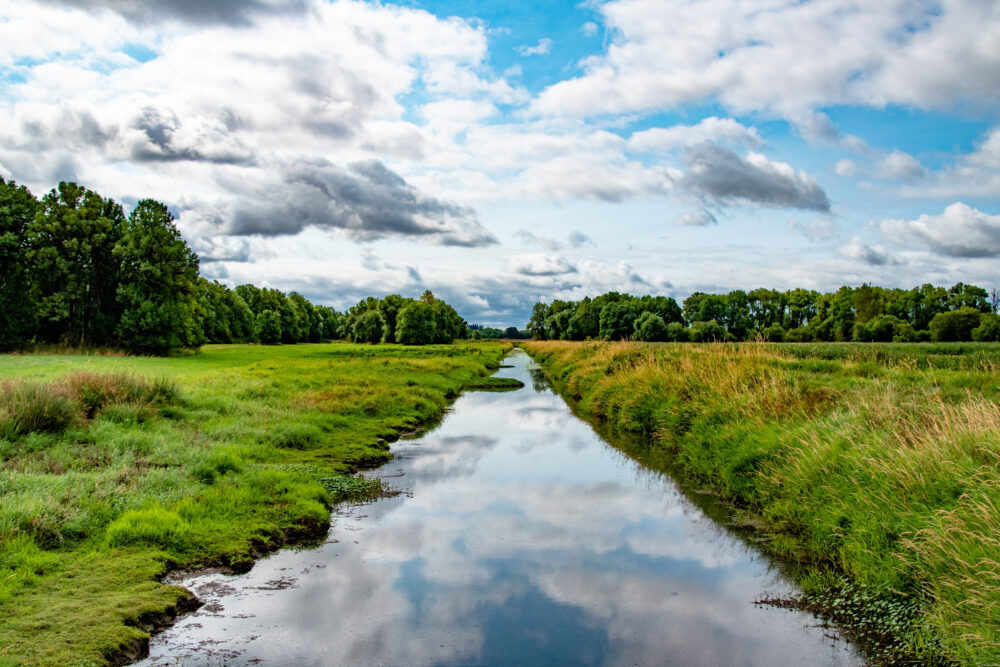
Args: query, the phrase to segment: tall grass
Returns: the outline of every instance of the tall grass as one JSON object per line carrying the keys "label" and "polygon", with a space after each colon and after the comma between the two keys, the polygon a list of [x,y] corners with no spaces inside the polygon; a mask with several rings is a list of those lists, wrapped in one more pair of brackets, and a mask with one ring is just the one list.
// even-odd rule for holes
{"label": "tall grass", "polygon": [[391,458],[384,441],[439,417],[462,388],[496,368],[508,345],[487,343],[417,348],[336,344],[269,347],[241,345],[206,346],[200,355],[164,358],[55,354],[0,356],[0,609],[0,664],[102,664],[139,646],[147,635],[136,615],[158,616],[185,598],[184,593],[158,583],[168,567],[226,566],[243,571],[262,553],[294,538],[322,536],[328,526],[331,502],[369,496],[378,490],[344,475]]}
{"label": "tall grass", "polygon": [[994,345],[822,345],[801,346],[754,343],[697,346],[594,343],[533,342],[524,345],[547,370],[557,386],[589,418],[649,440],[688,479],[713,488],[745,510],[757,513],[769,527],[772,550],[811,562],[802,581],[813,594],[845,575],[860,599],[910,599],[919,610],[879,659],[930,661],[953,658],[968,664],[1000,664],[1000,512],[1000,421],[999,348]]}

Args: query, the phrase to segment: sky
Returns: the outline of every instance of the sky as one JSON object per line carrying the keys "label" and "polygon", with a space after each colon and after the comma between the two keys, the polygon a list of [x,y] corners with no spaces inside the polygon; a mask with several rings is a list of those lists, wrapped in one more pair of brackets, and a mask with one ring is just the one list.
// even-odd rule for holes
{"label": "sky", "polygon": [[368,295],[418,296],[429,288],[473,324],[524,326],[534,302],[595,296],[610,290],[685,298],[695,291],[802,287],[824,291],[865,282],[890,287],[967,283],[1000,288],[1000,3],[990,0],[609,0],[520,2],[420,0],[378,3],[335,0],[0,0],[0,175],[42,195],[63,180],[74,181],[129,206],[148,196],[168,204],[208,279],[275,287],[342,310]]}

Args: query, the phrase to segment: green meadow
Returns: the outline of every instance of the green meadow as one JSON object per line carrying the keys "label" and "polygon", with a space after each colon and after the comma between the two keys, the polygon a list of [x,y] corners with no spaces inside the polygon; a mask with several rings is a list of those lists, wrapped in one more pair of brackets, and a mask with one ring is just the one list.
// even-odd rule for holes
{"label": "green meadow", "polygon": [[1000,664],[1000,346],[993,344],[676,344],[536,342],[522,344],[546,370],[556,388],[583,417],[638,444],[639,457],[650,466],[671,472],[690,488],[710,491],[727,501],[746,522],[756,525],[768,551],[796,563],[805,596],[794,603],[820,612],[848,628],[875,664]]}
{"label": "green meadow", "polygon": [[215,566],[245,571],[257,557],[293,540],[323,536],[333,503],[379,492],[378,486],[349,476],[360,468],[375,466],[390,459],[388,442],[439,419],[450,402],[465,388],[502,388],[488,378],[509,345],[485,342],[414,347],[336,343],[285,346],[209,345],[198,354],[164,358],[60,354],[7,355],[0,357],[0,658],[0,664],[84,665],[128,662],[143,655],[149,632],[194,603],[185,589],[160,583],[167,572]]}

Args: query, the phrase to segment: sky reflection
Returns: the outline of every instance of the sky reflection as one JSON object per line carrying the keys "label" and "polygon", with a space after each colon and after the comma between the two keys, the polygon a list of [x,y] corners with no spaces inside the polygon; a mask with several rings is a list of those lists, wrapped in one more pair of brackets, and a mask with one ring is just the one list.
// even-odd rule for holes
{"label": "sky reflection", "polygon": [[[540,381],[514,392],[464,394],[438,429],[417,440],[396,444],[397,458],[377,473],[408,494],[337,512],[327,542],[316,550],[279,552],[240,578],[209,574],[186,583],[211,604],[154,640],[148,664],[314,664],[497,665],[504,664],[853,665],[861,662],[845,641],[833,639],[807,614],[753,605],[760,596],[788,593],[792,588],[766,559],[708,518],[680,493],[670,480],[646,470],[605,443]],[[516,351],[500,373],[529,380],[530,360]]]}

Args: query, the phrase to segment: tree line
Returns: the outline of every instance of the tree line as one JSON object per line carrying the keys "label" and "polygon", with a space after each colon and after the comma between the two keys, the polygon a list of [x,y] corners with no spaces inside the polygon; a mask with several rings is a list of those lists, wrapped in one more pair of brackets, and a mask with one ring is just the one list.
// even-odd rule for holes
{"label": "tree line", "polygon": [[37,343],[89,347],[113,347],[144,354],[163,354],[178,348],[194,348],[207,343],[293,343],[345,338],[361,342],[399,342],[411,344],[447,342],[465,335],[466,325],[453,308],[427,292],[418,300],[391,295],[382,299],[367,298],[343,315],[332,308],[311,303],[300,294],[245,284],[233,289],[200,276],[198,256],[183,239],[166,205],[151,199],[140,200],[126,217],[123,206],[75,183],[62,182],[39,200],[26,188],[0,178],[0,351]]}
{"label": "tree line", "polygon": [[656,341],[734,341],[756,339],[778,342],[841,341],[884,342],[953,341],[1000,341],[1000,292],[962,283],[947,288],[925,284],[909,290],[878,287],[866,284],[859,287],[844,286],[830,293],[801,289],[783,291],[767,289],[735,290],[726,294],[693,293],[679,306],[674,298],[646,296],[639,297],[613,292],[575,302],[559,300],[535,304],[526,329],[534,338],[572,340],[594,339]]}

